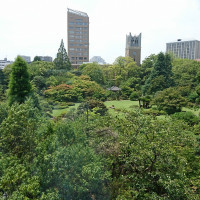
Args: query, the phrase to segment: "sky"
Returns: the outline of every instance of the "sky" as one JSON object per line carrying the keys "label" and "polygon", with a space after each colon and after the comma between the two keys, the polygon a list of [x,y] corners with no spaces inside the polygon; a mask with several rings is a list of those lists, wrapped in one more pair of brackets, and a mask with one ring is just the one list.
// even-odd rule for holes
{"label": "sky", "polygon": [[13,61],[17,55],[22,55],[31,56],[32,61],[36,55],[43,56],[51,56],[55,58],[62,38],[64,41],[65,47],[67,50],[67,8],[69,8],[87,13],[90,21],[90,59],[94,56],[100,56],[108,63],[113,63],[118,56],[125,56],[125,49],[126,35],[130,33],[135,36],[142,32],[142,60],[152,54],[156,54],[160,52],[165,52],[167,42],[175,41],[178,39],[193,39],[200,40],[200,0],[0,0],[0,60],[6,58]]}

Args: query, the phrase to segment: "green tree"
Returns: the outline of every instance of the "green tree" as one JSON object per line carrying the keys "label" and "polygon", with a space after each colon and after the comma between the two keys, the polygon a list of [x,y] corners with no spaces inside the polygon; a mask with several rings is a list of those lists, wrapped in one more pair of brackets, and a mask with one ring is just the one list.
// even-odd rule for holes
{"label": "green tree", "polygon": [[9,91],[8,95],[9,99],[9,105],[12,105],[14,102],[23,103],[27,97],[31,94],[31,84],[29,78],[29,74],[27,68],[27,63],[19,56],[18,56],[12,66],[12,70],[10,78],[9,87]]}
{"label": "green tree", "polygon": [[123,199],[130,200],[134,199],[139,200],[164,200],[171,199],[182,200],[199,199],[199,190],[197,189],[199,185],[198,177],[199,157],[195,155],[195,148],[197,148],[197,141],[192,131],[188,127],[188,126],[180,121],[170,120],[154,120],[150,117],[145,116],[138,112],[128,113],[126,111],[126,117],[118,119],[115,123],[111,123],[110,127],[116,126],[115,130],[118,131],[118,156],[113,157],[112,162],[112,175],[113,179],[112,186],[112,199],[122,200]]}
{"label": "green tree", "polygon": [[175,84],[179,86],[188,86],[192,89],[197,86],[200,82],[200,78],[199,80],[200,74],[200,62],[194,60],[182,59],[174,59],[173,61],[173,65],[172,72],[173,70]]}
{"label": "green tree", "polygon": [[4,80],[5,82],[4,78],[5,80],[5,74],[4,76],[3,70],[0,69],[0,85],[4,85]]}
{"label": "green tree", "polygon": [[3,72],[4,71],[0,69],[0,100],[4,100],[5,96],[6,83],[5,82],[5,76]]}
{"label": "green tree", "polygon": [[41,61],[41,58],[39,56],[35,56],[33,61],[35,62],[36,61]]}
{"label": "green tree", "polygon": [[97,82],[99,84],[104,84],[105,82],[105,78],[102,70],[99,64],[97,63],[90,63],[86,65],[82,70],[82,74],[84,75],[88,75],[91,79],[93,81]]}
{"label": "green tree", "polygon": [[56,69],[60,69],[69,70],[71,69],[71,64],[70,62],[65,48],[64,45],[63,39],[62,38],[60,46],[58,50],[57,56],[54,61]]}
{"label": "green tree", "polygon": [[158,105],[157,106],[159,110],[163,110],[167,112],[168,114],[172,114],[176,112],[180,112],[182,107],[186,105],[187,103],[186,99],[185,98],[181,96],[180,92],[175,88],[170,87],[162,91],[160,91],[156,93],[152,102],[152,104]]}
{"label": "green tree", "polygon": [[162,53],[159,53],[154,64],[153,70],[152,70],[150,75],[148,79],[147,79],[143,88],[143,93],[146,94],[152,94],[158,91],[160,91],[166,88],[170,87],[174,85],[172,69],[172,62],[171,57],[169,54],[165,54],[161,52]]}

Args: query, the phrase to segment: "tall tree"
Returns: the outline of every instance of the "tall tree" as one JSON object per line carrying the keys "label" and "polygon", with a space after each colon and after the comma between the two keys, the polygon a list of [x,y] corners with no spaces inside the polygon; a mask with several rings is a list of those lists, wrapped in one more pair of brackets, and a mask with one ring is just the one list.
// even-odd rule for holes
{"label": "tall tree", "polygon": [[5,82],[5,74],[4,76],[3,70],[0,69],[0,100],[3,100],[5,96],[6,83]]}
{"label": "tall tree", "polygon": [[103,84],[105,83],[105,79],[102,69],[98,63],[90,63],[88,64],[84,67],[82,71],[83,75],[88,75],[91,79],[93,81],[97,82],[99,84]]}
{"label": "tall tree", "polygon": [[64,45],[63,39],[62,38],[60,46],[58,50],[57,56],[54,61],[55,65],[56,68],[59,69],[63,69],[70,70],[71,68],[71,64],[70,62],[65,48]]}
{"label": "tall tree", "polygon": [[172,70],[171,57],[169,54],[165,54],[161,52],[162,53],[159,53],[154,64],[154,66],[149,77],[146,81],[143,89],[143,93],[146,94],[151,94],[162,90],[166,88],[168,88],[174,85],[174,82],[172,77],[173,75]]}
{"label": "tall tree", "polygon": [[31,85],[27,68],[27,63],[19,56],[18,56],[12,66],[12,70],[9,83],[9,91],[8,95],[9,99],[9,105],[11,105],[15,102],[22,103],[25,101],[26,97],[30,95],[31,91]]}

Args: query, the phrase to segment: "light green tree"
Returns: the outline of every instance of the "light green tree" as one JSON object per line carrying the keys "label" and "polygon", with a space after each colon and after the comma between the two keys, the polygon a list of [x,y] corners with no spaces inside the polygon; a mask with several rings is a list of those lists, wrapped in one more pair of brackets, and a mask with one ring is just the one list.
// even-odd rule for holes
{"label": "light green tree", "polygon": [[82,71],[83,75],[88,75],[91,79],[93,81],[97,82],[99,84],[104,84],[105,82],[105,78],[102,70],[99,64],[97,63],[90,63],[88,64],[84,67]]}
{"label": "light green tree", "polygon": [[54,61],[56,69],[60,69],[69,70],[71,69],[71,64],[70,62],[65,48],[64,45],[63,39],[62,38],[60,46],[58,50],[57,56]]}

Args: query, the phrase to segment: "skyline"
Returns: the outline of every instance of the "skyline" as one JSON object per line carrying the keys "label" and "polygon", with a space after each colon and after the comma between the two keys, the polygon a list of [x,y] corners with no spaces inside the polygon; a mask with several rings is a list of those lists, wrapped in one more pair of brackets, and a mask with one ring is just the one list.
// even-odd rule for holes
{"label": "skyline", "polygon": [[24,0],[6,0],[1,3],[3,8],[0,14],[0,61],[6,57],[10,60],[14,60],[17,55],[22,55],[31,56],[31,61],[36,56],[52,56],[54,59],[60,45],[61,39],[63,39],[66,50],[67,48],[67,8],[69,8],[87,13],[90,20],[90,59],[94,56],[100,56],[108,63],[113,63],[118,56],[125,56],[126,35],[130,33],[135,36],[142,32],[142,60],[152,54],[156,54],[162,51],[165,52],[166,48],[166,43],[179,39],[193,38],[200,41],[200,28],[199,24],[200,14],[200,0],[154,0],[150,1],[146,0],[112,0],[108,1],[104,0],[50,0],[52,1],[44,0],[29,0],[28,2]]}

